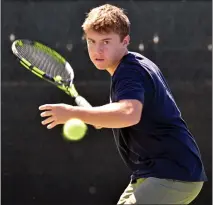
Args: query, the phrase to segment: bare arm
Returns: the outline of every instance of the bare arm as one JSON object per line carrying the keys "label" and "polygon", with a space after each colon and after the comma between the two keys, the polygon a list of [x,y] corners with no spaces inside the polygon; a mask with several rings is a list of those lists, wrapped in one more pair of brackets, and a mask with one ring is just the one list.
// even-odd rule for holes
{"label": "bare arm", "polygon": [[136,124],[140,121],[142,109],[142,104],[137,100],[121,100],[121,101],[114,103],[108,104],[98,107],[94,107],[90,109],[81,107],[74,107],[74,116],[75,116],[85,122],[85,123],[97,126],[108,128],[116,128],[127,127]]}
{"label": "bare arm", "polygon": [[137,100],[121,100],[121,101],[97,107],[86,108],[84,107],[72,106],[64,104],[54,104],[44,105],[39,107],[40,110],[46,110],[40,114],[43,117],[49,117],[41,123],[44,125],[51,123],[48,127],[50,129],[59,124],[63,124],[71,118],[76,118],[80,119],[86,123],[94,126],[108,128],[119,128],[131,126],[138,123],[140,121],[142,110],[142,103]]}

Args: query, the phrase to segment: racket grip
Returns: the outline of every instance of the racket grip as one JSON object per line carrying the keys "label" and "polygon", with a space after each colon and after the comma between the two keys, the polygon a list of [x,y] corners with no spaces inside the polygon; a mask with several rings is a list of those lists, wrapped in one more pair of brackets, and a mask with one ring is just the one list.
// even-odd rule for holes
{"label": "racket grip", "polygon": [[75,99],[75,101],[78,106],[85,107],[92,107],[90,104],[86,99],[81,96],[77,96]]}
{"label": "racket grip", "polygon": [[[77,96],[75,99],[75,101],[78,106],[85,107],[92,107],[88,101],[84,98],[81,96]],[[93,126],[97,129],[102,129],[102,127]]]}

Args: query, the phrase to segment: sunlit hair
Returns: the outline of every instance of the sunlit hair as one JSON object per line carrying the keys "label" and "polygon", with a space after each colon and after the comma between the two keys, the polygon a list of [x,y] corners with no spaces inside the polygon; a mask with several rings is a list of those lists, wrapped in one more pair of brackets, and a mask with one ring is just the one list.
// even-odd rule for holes
{"label": "sunlit hair", "polygon": [[130,22],[123,9],[117,7],[109,4],[106,4],[92,9],[87,15],[82,27],[85,34],[88,30],[92,30],[101,33],[108,33],[113,32],[119,35],[121,40],[122,41],[130,32]]}

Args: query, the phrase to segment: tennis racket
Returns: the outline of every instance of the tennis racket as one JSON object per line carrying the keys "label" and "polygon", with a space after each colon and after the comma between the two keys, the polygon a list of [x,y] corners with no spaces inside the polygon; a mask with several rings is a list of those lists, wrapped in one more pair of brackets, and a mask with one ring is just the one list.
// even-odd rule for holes
{"label": "tennis racket", "polygon": [[14,41],[12,45],[12,50],[13,54],[17,57],[22,66],[26,68],[37,76],[53,84],[73,98],[78,106],[91,107],[90,103],[83,97],[78,93],[73,83],[74,77],[74,72],[70,64],[58,53],[54,50],[46,46],[41,43],[35,41],[25,40],[19,40]]}

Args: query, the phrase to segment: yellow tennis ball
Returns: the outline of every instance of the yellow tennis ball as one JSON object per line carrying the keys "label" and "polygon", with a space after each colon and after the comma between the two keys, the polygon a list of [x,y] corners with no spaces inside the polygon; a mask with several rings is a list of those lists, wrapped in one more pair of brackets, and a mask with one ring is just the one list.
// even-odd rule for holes
{"label": "yellow tennis ball", "polygon": [[57,75],[55,78],[56,81],[59,82],[62,80],[61,76]]}
{"label": "yellow tennis ball", "polygon": [[87,131],[87,126],[84,122],[79,119],[72,119],[68,120],[64,125],[63,128],[63,135],[66,139],[74,141],[81,140],[85,135]]}

